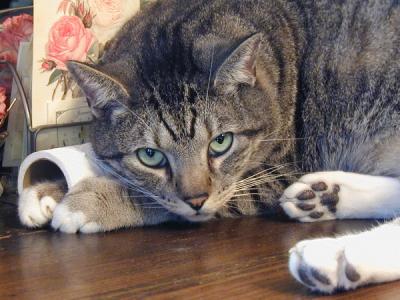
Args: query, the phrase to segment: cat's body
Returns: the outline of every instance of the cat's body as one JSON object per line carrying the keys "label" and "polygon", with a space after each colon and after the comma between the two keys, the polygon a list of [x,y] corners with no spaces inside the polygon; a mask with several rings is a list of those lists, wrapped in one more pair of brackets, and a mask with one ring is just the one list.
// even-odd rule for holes
{"label": "cat's body", "polygon": [[[126,24],[108,48],[98,66],[70,62],[68,68],[86,94],[94,116],[92,145],[99,158],[98,163],[114,177],[91,179],[77,185],[63,198],[51,188],[45,197],[40,196],[47,183],[30,188],[21,195],[19,211],[22,222],[31,227],[40,226],[52,218],[52,227],[67,232],[91,232],[113,230],[121,227],[149,225],[182,218],[192,221],[204,221],[216,216],[252,215],[277,213],[279,204],[290,217],[303,221],[310,221],[340,218],[390,218],[400,212],[400,138],[400,6],[397,1],[230,1],[226,0],[206,1],[174,0],[157,3]],[[400,266],[389,263],[387,259],[400,261],[400,245],[386,238],[400,230],[395,221],[373,231],[337,239],[306,241],[298,244],[291,252],[290,269],[298,280],[313,289],[330,292],[338,288],[353,288],[363,284],[400,278]],[[382,233],[385,240],[379,245],[373,240]],[[364,249],[357,248],[360,238],[365,245]],[[371,263],[370,257],[381,257]]]}

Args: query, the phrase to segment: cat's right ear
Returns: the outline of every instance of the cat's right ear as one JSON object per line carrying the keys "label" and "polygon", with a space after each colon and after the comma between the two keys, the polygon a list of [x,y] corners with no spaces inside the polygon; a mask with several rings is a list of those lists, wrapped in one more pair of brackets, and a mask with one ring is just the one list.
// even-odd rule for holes
{"label": "cat's right ear", "polygon": [[245,84],[250,86],[254,86],[256,82],[256,64],[262,39],[262,33],[255,33],[244,40],[228,55],[216,71],[214,81],[214,86],[222,85],[226,92],[234,91],[239,84]]}
{"label": "cat's right ear", "polygon": [[88,104],[95,118],[99,119],[103,118],[107,115],[112,115],[116,112],[121,112],[127,109],[126,105],[123,103],[129,98],[129,94],[125,87],[118,81],[110,76],[85,63],[74,61],[69,61],[66,65],[73,78],[84,93],[87,99]]}

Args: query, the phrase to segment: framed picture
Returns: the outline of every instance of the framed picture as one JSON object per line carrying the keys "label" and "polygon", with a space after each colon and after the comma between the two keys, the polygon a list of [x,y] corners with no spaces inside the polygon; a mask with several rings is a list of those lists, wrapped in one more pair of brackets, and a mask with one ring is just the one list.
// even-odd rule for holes
{"label": "framed picture", "polygon": [[[115,34],[125,22],[129,19],[139,10],[140,0],[51,0],[34,0],[34,30],[32,76],[32,128],[38,128],[43,125],[56,124],[72,124],[78,122],[91,121],[91,115],[85,99],[79,88],[69,75],[65,65],[67,60],[76,60],[91,63],[96,63],[101,55],[105,45]],[[37,150],[83,143],[87,141],[86,126],[74,126],[65,128],[50,129],[42,130],[38,136],[36,148]]]}

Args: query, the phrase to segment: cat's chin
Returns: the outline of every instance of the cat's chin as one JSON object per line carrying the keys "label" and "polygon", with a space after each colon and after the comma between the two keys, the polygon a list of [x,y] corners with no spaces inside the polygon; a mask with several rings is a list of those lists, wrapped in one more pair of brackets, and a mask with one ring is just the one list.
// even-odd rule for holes
{"label": "cat's chin", "polygon": [[191,222],[204,222],[209,220],[213,218],[214,216],[211,214],[196,214],[189,216],[185,216],[186,219]]}

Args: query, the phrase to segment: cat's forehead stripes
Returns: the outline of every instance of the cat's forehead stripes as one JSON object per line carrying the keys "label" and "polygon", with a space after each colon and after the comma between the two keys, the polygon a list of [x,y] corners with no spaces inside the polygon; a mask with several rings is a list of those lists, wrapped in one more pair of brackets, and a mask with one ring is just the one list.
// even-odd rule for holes
{"label": "cat's forehead stripes", "polygon": [[177,81],[171,82],[167,81],[162,84],[152,85],[152,89],[151,93],[150,98],[146,100],[153,105],[157,107],[163,105],[172,109],[176,109],[185,106],[194,104],[202,100],[198,92],[198,88],[193,84],[184,82]]}
{"label": "cat's forehead stripes", "polygon": [[158,112],[157,112],[160,123],[165,129],[166,131],[170,136],[174,142],[176,142],[178,141],[178,137],[176,131],[177,133],[176,127],[174,131],[172,123],[171,125],[169,124],[172,122],[168,122],[165,120],[163,112],[159,110]]}
{"label": "cat's forehead stripes", "polygon": [[165,129],[161,132],[165,133],[175,142],[181,139],[193,139],[196,134],[196,126],[199,115],[198,109],[196,106],[201,100],[195,87],[189,84],[183,83],[184,84],[174,86],[166,85],[154,87],[152,92],[147,101],[149,108],[153,109],[157,117],[157,124],[159,124]]}
{"label": "cat's forehead stripes", "polygon": [[[163,130],[157,131],[158,135],[167,134],[173,142],[178,142],[182,140],[193,140],[196,135],[197,125],[199,125],[198,118],[198,113],[196,107],[189,107],[191,108],[181,109],[177,112],[169,111],[161,109],[157,110],[158,123]],[[161,140],[162,136],[157,139]]]}

